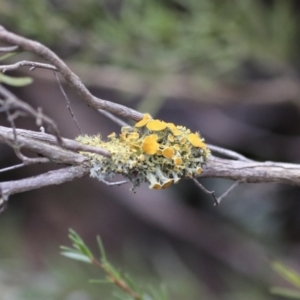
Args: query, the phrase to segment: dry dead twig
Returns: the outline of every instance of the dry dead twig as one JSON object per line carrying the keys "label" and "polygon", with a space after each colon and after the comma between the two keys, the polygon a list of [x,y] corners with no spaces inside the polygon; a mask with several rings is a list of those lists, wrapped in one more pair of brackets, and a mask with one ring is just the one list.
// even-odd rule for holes
{"label": "dry dead twig", "polygon": [[89,169],[88,165],[82,165],[72,166],[52,171],[39,175],[23,179],[4,182],[1,182],[0,185],[1,198],[7,201],[9,196],[14,194],[32,190],[37,189],[48,186],[55,185],[59,185],[63,183],[77,179],[87,175],[89,173]]}
{"label": "dry dead twig", "polygon": [[299,186],[300,186],[300,165],[298,164],[274,162],[269,161],[265,162],[250,161],[232,160],[220,158],[214,156],[210,156],[203,170],[199,177],[208,178],[222,178],[245,182],[246,183],[271,183],[269,182]]}
{"label": "dry dead twig", "polygon": [[55,66],[48,64],[30,61],[22,60],[24,61],[20,61],[13,64],[5,65],[1,65],[0,67],[0,71],[4,73],[8,71],[16,70],[17,69],[21,67],[26,66],[30,67],[30,69],[28,70],[32,71],[37,68],[45,69],[55,71],[57,71],[57,69]]}
{"label": "dry dead twig", "polygon": [[36,110],[30,106],[30,105],[19,99],[12,93],[1,85],[0,86],[0,97],[1,95],[3,100],[0,101],[1,106],[0,107],[0,112],[3,111],[9,112],[13,110],[15,114],[14,118],[24,114],[32,117],[36,119],[37,126],[42,126],[43,123],[45,123],[49,126],[51,131],[55,134],[58,142],[61,143],[61,138],[60,133],[57,126],[53,120],[42,113],[41,109]]}
{"label": "dry dead twig", "polygon": [[20,49],[34,53],[48,61],[51,65],[55,66],[57,70],[63,77],[73,90],[74,89],[82,99],[90,106],[96,109],[102,109],[121,116],[131,119],[135,121],[139,121],[143,116],[143,114],[125,106],[118,104],[105,100],[93,96],[85,86],[77,75],[71,71],[69,67],[53,52],[47,47],[40,43],[23,37],[8,31],[2,26],[0,26],[0,40],[1,42],[10,44],[15,46],[19,46]]}

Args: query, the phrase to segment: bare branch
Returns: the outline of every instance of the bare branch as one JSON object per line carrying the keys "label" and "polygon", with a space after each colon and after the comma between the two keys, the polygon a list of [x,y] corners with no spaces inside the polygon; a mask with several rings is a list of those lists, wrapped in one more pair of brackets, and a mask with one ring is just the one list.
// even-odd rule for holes
{"label": "bare branch", "polygon": [[222,195],[217,198],[217,205],[219,205],[223,199],[224,198],[228,196],[231,191],[232,193],[233,189],[235,189],[240,183],[241,185],[242,181],[235,181]]}
{"label": "bare branch", "polygon": [[[84,151],[98,154],[107,157],[111,157],[111,155],[109,151],[96,147],[85,145],[82,144],[74,140],[66,139],[67,138],[62,138],[62,144],[61,146],[66,149],[79,152],[80,151]],[[31,138],[40,141],[46,142],[53,145],[57,145],[57,142],[54,136],[46,133],[27,130],[21,129],[17,129],[17,134],[26,138]],[[12,132],[10,128],[0,126],[0,134],[2,130],[3,131],[7,133],[8,132]]]}
{"label": "bare branch", "polygon": [[59,146],[55,137],[48,134],[17,129],[16,128],[17,140],[15,140],[13,129],[0,126],[0,141],[19,149],[25,148],[39,154],[41,154],[46,157],[28,158],[24,158],[23,164],[0,170],[2,172],[24,166],[23,165],[44,162],[53,162],[63,164],[70,164],[75,166],[65,168],[60,170],[52,171],[36,176],[20,180],[0,183],[0,199],[8,200],[8,197],[12,194],[39,188],[50,185],[63,183],[87,175],[90,171],[90,165],[87,157],[72,151],[79,151],[100,152],[97,154],[103,154],[109,158],[111,154],[104,150],[93,147],[86,146],[74,141],[66,139],[62,139],[63,145],[73,150],[64,149]]}
{"label": "bare branch", "polygon": [[223,178],[250,183],[264,183],[271,182],[291,185],[300,186],[300,165],[298,164],[271,162],[260,162],[252,161],[252,162],[236,160],[231,160],[210,156],[203,169],[203,173],[200,174],[199,177],[219,178]]}
{"label": "bare branch", "polygon": [[0,53],[8,53],[17,51],[19,48],[18,46],[11,46],[9,47],[0,47]]}
{"label": "bare branch", "polygon": [[5,99],[4,104],[3,102],[2,107],[4,110],[8,110],[15,109],[20,110],[35,118],[38,126],[41,126],[41,120],[48,124],[53,131],[54,135],[55,134],[58,141],[61,142],[61,138],[60,133],[57,127],[57,126],[53,120],[43,114],[42,114],[41,110],[36,111],[35,109],[34,109],[28,104],[24,102],[19,99],[13,94],[1,85],[0,86],[0,95],[2,95]]}
{"label": "bare branch", "polygon": [[122,127],[123,126],[130,126],[130,125],[119,118],[115,116],[109,112],[108,112],[104,110],[99,109],[98,112],[109,119],[116,124]]}
{"label": "bare branch", "polygon": [[109,186],[119,186],[125,184],[130,182],[128,180],[124,180],[115,182],[110,182],[103,179],[101,181],[105,184]]}
{"label": "bare branch", "polygon": [[4,212],[7,206],[7,201],[3,199],[5,198],[1,197],[0,198],[0,214]]}
{"label": "bare branch", "polygon": [[[256,183],[275,182],[285,184],[300,186],[300,165],[296,164],[272,162],[264,162],[233,160],[210,156],[199,177],[223,178],[252,183]],[[18,140],[23,146],[30,150],[48,157],[52,160],[60,163],[79,164],[83,163],[86,159],[86,157],[77,153],[63,149],[57,145],[57,142],[54,136],[39,132],[35,132],[21,129],[17,129]],[[87,151],[100,154],[108,157],[111,155],[106,151],[99,148],[85,146],[75,141],[66,139],[62,139],[64,148],[76,151]],[[13,142],[13,136],[12,129],[0,126],[0,140],[4,142],[7,140]]]}
{"label": "bare branch", "polygon": [[214,202],[214,206],[218,206],[225,197],[236,187],[241,183],[243,182],[241,181],[235,181],[221,196],[217,197],[216,196],[214,191],[210,191],[205,188],[197,179],[193,178],[192,177],[193,182],[203,191],[208,194],[212,196]]}
{"label": "bare branch", "polygon": [[2,173],[13,170],[26,166],[26,165],[25,163],[21,163],[21,164],[16,165],[0,169],[0,173]]}
{"label": "bare branch", "polygon": [[84,145],[72,140],[62,139],[62,146],[65,148],[61,148],[61,146],[57,145],[57,141],[55,137],[49,134],[21,129],[16,130],[18,138],[17,141],[20,145],[14,145],[15,139],[14,141],[13,130],[10,128],[0,126],[0,141],[13,146],[18,147],[23,147],[35,153],[37,153],[49,158],[52,161],[57,163],[72,164],[80,164],[86,161],[86,157],[78,153],[72,151],[85,151],[95,153],[102,155],[106,157],[110,157],[110,153],[106,150],[100,148]]}
{"label": "bare branch", "polygon": [[41,63],[37,62],[23,60],[13,64],[5,65],[1,65],[0,68],[0,72],[1,70],[4,74],[6,71],[10,71],[15,70],[21,67],[28,66],[29,66],[31,71],[37,68],[46,69],[54,71],[57,71],[57,68],[54,66],[50,64]]}
{"label": "bare branch", "polygon": [[7,200],[10,195],[23,192],[41,188],[46,186],[57,185],[85,176],[89,173],[89,169],[88,165],[82,165],[78,166],[74,166],[68,167],[61,169],[52,171],[36,176],[31,177],[24,179],[5,182],[1,182],[0,185],[1,198]]}
{"label": "bare branch", "polygon": [[51,161],[47,158],[38,158],[37,160],[33,159],[28,162],[29,161],[23,162],[23,163],[8,167],[0,169],[0,173],[2,173],[13,170],[30,165],[31,164],[43,163],[47,163]]}
{"label": "bare branch", "polygon": [[72,108],[71,105],[70,101],[62,85],[56,72],[54,72],[55,76],[56,79],[59,86],[60,90],[64,97],[66,101],[67,107],[67,108],[69,111],[78,130],[81,135],[82,133],[79,124],[76,118]]}
{"label": "bare branch", "polygon": [[85,157],[77,153],[72,152],[62,148],[56,145],[51,145],[44,142],[35,140],[31,138],[18,135],[17,143],[16,145],[12,129],[3,127],[1,127],[0,134],[0,142],[3,142],[15,148],[25,148],[31,151],[42,155],[48,158],[53,162],[67,164],[78,164],[83,163],[86,159]]}
{"label": "bare branch", "polygon": [[16,142],[10,144],[14,150],[17,157],[22,161],[25,166],[30,165],[42,163],[48,163],[52,161],[48,158],[44,157],[37,157],[31,158],[26,156],[22,154],[21,150],[21,146]]}
{"label": "bare branch", "polygon": [[137,121],[143,118],[143,114],[127,107],[122,105],[98,98],[92,95],[85,86],[76,74],[72,72],[68,66],[53,52],[48,48],[40,43],[20,36],[15,34],[8,31],[2,26],[0,26],[0,41],[10,44],[18,46],[22,49],[26,51],[32,52],[42,57],[56,67],[58,71],[63,76],[66,81],[79,95],[88,105],[96,109],[102,109],[121,116]]}
{"label": "bare branch", "polygon": [[217,146],[209,144],[207,144],[208,148],[214,152],[218,154],[220,154],[224,156],[238,160],[244,161],[248,161],[250,162],[254,160],[249,159],[242,155],[232,150],[227,149]]}
{"label": "bare branch", "polygon": [[210,191],[205,188],[197,179],[193,178],[192,179],[193,181],[196,185],[198,187],[203,191],[208,194],[211,195],[212,199],[213,197],[214,205],[217,206],[218,204],[218,200],[216,196],[214,191]]}

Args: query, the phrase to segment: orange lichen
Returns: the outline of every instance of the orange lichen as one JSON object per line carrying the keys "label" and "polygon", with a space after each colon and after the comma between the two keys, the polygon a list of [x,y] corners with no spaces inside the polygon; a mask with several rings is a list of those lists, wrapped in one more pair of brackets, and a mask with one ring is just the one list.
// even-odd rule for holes
{"label": "orange lichen", "polygon": [[109,158],[98,155],[94,153],[84,152],[90,159],[92,167],[90,172],[91,176],[102,180],[106,177],[110,177],[116,174],[120,174],[126,177],[133,185],[133,190],[143,182],[148,182],[150,188],[158,190],[169,187],[173,183],[179,182],[181,178],[198,176],[202,171],[202,167],[210,153],[210,152],[199,133],[191,133],[190,129],[160,120],[153,120],[149,114],[145,114],[141,120],[136,123],[134,127],[127,126],[123,126],[119,135],[112,133],[108,136],[108,141],[103,141],[99,135],[91,137],[85,136],[78,137],[77,140],[82,143],[87,145],[99,147],[108,150],[111,155]]}
{"label": "orange lichen", "polygon": [[178,144],[174,144],[174,146],[173,146],[175,150],[179,151],[180,150],[180,146]]}
{"label": "orange lichen", "polygon": [[159,148],[159,144],[157,142],[158,136],[156,134],[152,134],[150,135],[145,137],[145,139],[143,141],[142,148],[143,152],[150,155],[154,155],[157,151]]}
{"label": "orange lichen", "polygon": [[167,123],[167,127],[172,131],[173,135],[178,136],[181,134],[181,130],[178,129],[177,126],[176,126],[172,123]]}
{"label": "orange lichen", "polygon": [[162,185],[161,185],[158,183],[154,183],[150,185],[149,188],[158,190],[161,189],[162,189]]}
{"label": "orange lichen", "polygon": [[141,119],[143,120],[141,120],[135,124],[135,127],[142,127],[146,125],[151,118],[152,117],[148,114],[144,114],[143,118]]}
{"label": "orange lichen", "polygon": [[203,171],[204,170],[200,167],[198,167],[196,171],[198,173],[196,174],[201,174]]}
{"label": "orange lichen", "polygon": [[157,155],[162,156],[163,154],[162,155],[162,150],[158,149],[156,153]]}
{"label": "orange lichen", "polygon": [[174,142],[174,136],[171,134],[169,134],[168,137],[168,141],[170,142]]}
{"label": "orange lichen", "polygon": [[181,165],[182,163],[182,158],[181,157],[177,157],[173,159],[175,164],[176,165]]}
{"label": "orange lichen", "polygon": [[188,139],[191,144],[195,147],[202,148],[206,148],[206,144],[202,141],[197,133],[192,133],[188,135]]}
{"label": "orange lichen", "polygon": [[160,131],[164,130],[167,126],[168,125],[164,122],[159,120],[149,120],[146,125],[147,128],[152,131]]}
{"label": "orange lichen", "polygon": [[173,179],[170,179],[165,182],[163,184],[161,188],[164,189],[168,188],[174,181]]}
{"label": "orange lichen", "polygon": [[165,148],[162,152],[163,156],[167,158],[171,158],[173,157],[175,153],[173,148],[169,147]]}

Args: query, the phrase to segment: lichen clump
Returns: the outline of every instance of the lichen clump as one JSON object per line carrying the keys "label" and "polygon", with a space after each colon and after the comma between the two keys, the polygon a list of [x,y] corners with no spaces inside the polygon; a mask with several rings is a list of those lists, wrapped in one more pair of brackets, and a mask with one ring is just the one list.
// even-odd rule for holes
{"label": "lichen clump", "polygon": [[84,152],[83,154],[90,157],[92,167],[90,172],[91,176],[102,180],[106,177],[111,177],[116,174],[120,174],[129,179],[133,185],[133,189],[137,187],[143,182],[148,182],[151,189],[165,189],[173,183],[177,183],[182,177],[191,177],[199,175],[202,171],[202,167],[210,153],[210,151],[198,133],[193,133],[187,128],[151,118],[150,114],[145,114],[142,120],[136,123],[134,127],[123,126],[118,137],[115,133],[110,134],[107,141],[103,141],[99,136],[79,136],[76,140],[87,145],[99,147],[108,150],[111,154],[111,158],[104,157],[94,153]]}

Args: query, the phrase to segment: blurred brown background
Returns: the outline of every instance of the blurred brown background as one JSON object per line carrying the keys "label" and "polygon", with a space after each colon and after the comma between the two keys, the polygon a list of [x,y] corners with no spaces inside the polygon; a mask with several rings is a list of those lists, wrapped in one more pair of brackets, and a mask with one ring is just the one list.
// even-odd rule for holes
{"label": "blurred brown background", "polygon": [[[18,1],[0,0],[0,19],[3,26],[21,35],[38,40],[53,49],[79,75],[90,90],[98,97],[120,103],[165,120],[186,126],[201,133],[209,143],[228,148],[260,161],[269,160],[300,163],[300,94],[299,75],[300,7],[298,1],[264,0],[217,1],[205,0],[120,0]],[[282,299],[269,294],[270,285],[286,285],[270,268],[270,258],[277,258],[299,271],[300,237],[300,188],[274,184],[240,185],[215,209],[212,199],[201,191],[190,180],[183,180],[177,185],[163,191],[152,191],[144,184],[135,194],[128,190],[131,186],[109,187],[93,179],[85,178],[71,183],[12,196],[7,210],[0,217],[0,299],[112,299],[111,286],[89,284],[88,279],[103,276],[91,267],[70,261],[59,254],[59,246],[69,244],[67,236],[68,228],[74,228],[96,252],[95,237],[100,234],[112,262],[131,274],[142,285],[166,285],[171,299]],[[25,68],[9,75],[31,75],[35,82],[28,87],[12,89],[21,99],[36,107],[42,107],[44,112],[56,121],[64,137],[75,138],[78,133],[52,72],[44,70],[29,71]],[[83,132],[105,136],[113,131],[118,132],[119,127],[86,106],[69,87],[64,86]],[[58,167],[46,165],[30,167],[0,174],[1,181],[27,177]],[[219,195],[231,185],[230,180],[206,179],[200,182]],[[0,145],[1,168],[17,163],[14,153],[4,145]],[[32,119],[17,119],[17,127],[38,130]],[[10,60],[41,60],[28,53],[22,53]],[[10,126],[3,113],[0,117],[0,125]]]}

